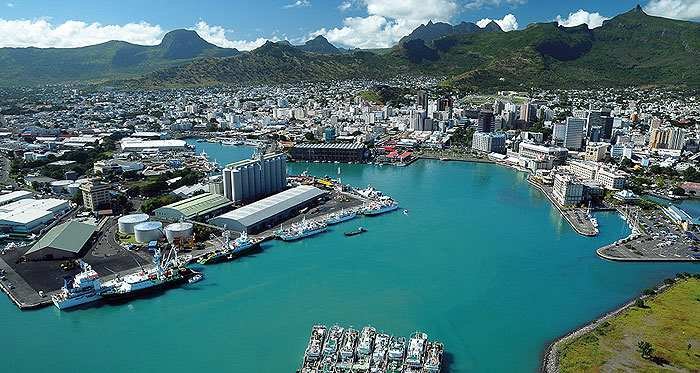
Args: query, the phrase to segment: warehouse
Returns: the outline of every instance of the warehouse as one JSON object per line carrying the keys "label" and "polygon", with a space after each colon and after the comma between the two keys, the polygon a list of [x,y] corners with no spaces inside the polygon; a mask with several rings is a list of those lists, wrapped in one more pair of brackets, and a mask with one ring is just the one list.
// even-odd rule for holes
{"label": "warehouse", "polygon": [[42,199],[25,198],[5,205],[0,206],[0,231],[5,232],[29,233],[38,231],[51,221],[64,213],[70,209],[69,202],[65,200],[52,198]]}
{"label": "warehouse", "polygon": [[93,235],[96,229],[95,225],[85,223],[73,220],[63,223],[52,228],[23,255],[28,259],[33,260],[60,260],[78,258],[81,252]]}
{"label": "warehouse", "polygon": [[32,193],[28,191],[24,191],[20,190],[21,191],[15,191],[8,193],[0,195],[0,206],[17,201],[23,199],[32,197]]}
{"label": "warehouse", "polygon": [[326,192],[312,186],[302,185],[271,196],[246,206],[216,217],[208,221],[212,224],[239,232],[258,233],[274,226],[284,221],[293,216],[300,210],[318,201]]}
{"label": "warehouse", "polygon": [[40,199],[26,198],[1,206],[0,207],[0,213],[20,211],[27,211],[36,210],[49,211],[57,215],[64,211],[68,210],[70,206],[67,200],[52,198]]}
{"label": "warehouse", "polygon": [[120,145],[123,152],[140,152],[146,150],[171,151],[184,151],[190,149],[185,141],[181,140],[145,140],[130,138],[121,139]]}
{"label": "warehouse", "polygon": [[214,216],[220,213],[225,209],[230,207],[233,203],[223,196],[211,193],[204,193],[167,205],[154,210],[155,215],[158,219],[171,222],[201,218],[205,219],[211,216]]}
{"label": "warehouse", "polygon": [[293,147],[290,152],[291,157],[296,160],[331,162],[364,162],[368,156],[368,150],[364,144],[331,143],[329,144],[298,144]]}

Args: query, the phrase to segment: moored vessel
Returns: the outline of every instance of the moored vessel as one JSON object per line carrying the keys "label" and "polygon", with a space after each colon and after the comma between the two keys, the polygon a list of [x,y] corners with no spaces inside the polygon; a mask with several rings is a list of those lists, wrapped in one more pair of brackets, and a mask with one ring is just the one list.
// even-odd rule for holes
{"label": "moored vessel", "polygon": [[319,222],[305,219],[300,222],[292,224],[292,226],[286,229],[284,229],[278,232],[278,237],[284,241],[293,241],[312,236],[325,232],[327,229],[327,224],[324,222]]}
{"label": "moored vessel", "polygon": [[57,308],[62,310],[90,303],[100,300],[102,297],[100,293],[101,289],[101,282],[98,274],[89,264],[80,260],[79,264],[82,271],[70,279],[70,277],[64,279],[64,285],[57,294],[52,296],[52,301]]}
{"label": "moored vessel", "polygon": [[221,240],[221,248],[214,251],[198,259],[198,263],[203,264],[211,264],[223,261],[232,260],[244,255],[254,249],[259,245],[259,241],[250,239],[246,232],[242,232],[239,237],[234,240],[230,240],[230,231],[224,231],[223,236],[223,240]]}
{"label": "moored vessel", "polygon": [[354,211],[349,210],[347,211],[343,210],[332,214],[326,220],[326,225],[333,225],[337,224],[354,219],[358,214]]}
{"label": "moored vessel", "polygon": [[372,201],[367,204],[362,211],[364,215],[369,216],[374,216],[397,210],[399,207],[398,203],[389,198],[385,198],[377,201]]}

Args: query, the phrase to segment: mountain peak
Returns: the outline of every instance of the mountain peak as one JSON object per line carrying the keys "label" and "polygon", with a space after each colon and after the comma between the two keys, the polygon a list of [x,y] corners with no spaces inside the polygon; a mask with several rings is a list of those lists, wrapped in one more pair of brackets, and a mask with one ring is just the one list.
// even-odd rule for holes
{"label": "mountain peak", "polygon": [[305,42],[306,43],[297,47],[297,48],[306,52],[310,52],[322,54],[337,54],[341,51],[332,44],[322,35],[315,36],[316,37]]}
{"label": "mountain peak", "polygon": [[498,23],[492,20],[482,28],[486,31],[503,31],[499,24]]}
{"label": "mountain peak", "polygon": [[179,29],[168,32],[164,37],[159,46],[164,49],[164,57],[171,59],[188,59],[200,55],[204,50],[211,49],[218,49],[218,47],[209,43],[200,37],[195,31],[182,29]]}

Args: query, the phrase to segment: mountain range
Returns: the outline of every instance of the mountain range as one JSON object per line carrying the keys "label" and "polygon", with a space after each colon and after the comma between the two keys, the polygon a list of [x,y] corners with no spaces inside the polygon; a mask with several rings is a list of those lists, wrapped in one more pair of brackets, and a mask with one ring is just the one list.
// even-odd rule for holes
{"label": "mountain range", "polygon": [[338,49],[321,36],[295,46],[286,41],[269,43],[249,52],[220,48],[204,41],[193,31],[178,30],[168,33],[158,46],[142,46],[115,41],[82,48],[47,49],[31,48],[0,48],[0,83],[22,85],[70,82],[108,82],[134,87],[170,87],[230,84],[276,83],[357,78],[388,78],[400,75],[427,75],[442,78],[444,85],[464,90],[550,88],[572,88],[646,86],[700,87],[700,70],[696,66],[700,58],[700,24],[646,15],[639,6],[604,22],[602,26],[590,30],[586,25],[566,28],[555,23],[535,23],[521,30],[504,32],[494,21],[483,28],[466,22],[455,25],[439,22],[421,25],[387,51]]}

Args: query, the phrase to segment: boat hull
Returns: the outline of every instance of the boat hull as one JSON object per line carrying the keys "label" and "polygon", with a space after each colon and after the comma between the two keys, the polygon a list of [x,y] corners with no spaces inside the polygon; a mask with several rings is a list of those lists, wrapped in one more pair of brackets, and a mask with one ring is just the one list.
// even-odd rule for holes
{"label": "boat hull", "polygon": [[179,274],[180,275],[174,278],[160,282],[152,282],[152,285],[145,287],[136,289],[126,292],[108,292],[102,293],[103,299],[108,302],[122,302],[133,298],[140,297],[164,291],[188,283],[188,280],[198,273],[187,268],[187,272]]}
{"label": "boat hull", "polygon": [[302,234],[298,235],[288,236],[290,235],[284,235],[280,236],[281,239],[286,242],[296,241],[305,238],[317,235],[326,231],[328,229],[324,228],[321,228],[323,229],[318,229],[306,232]]}

